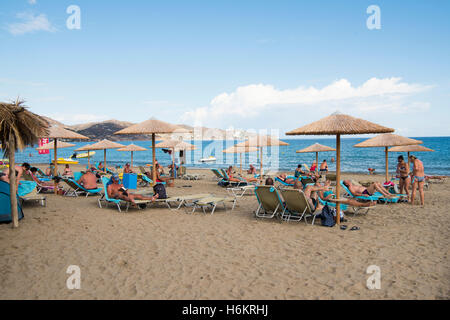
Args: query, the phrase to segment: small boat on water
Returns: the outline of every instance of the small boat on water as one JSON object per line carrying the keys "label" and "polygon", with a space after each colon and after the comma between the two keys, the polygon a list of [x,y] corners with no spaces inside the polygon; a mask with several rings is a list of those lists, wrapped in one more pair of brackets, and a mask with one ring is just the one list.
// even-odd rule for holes
{"label": "small boat on water", "polygon": [[[66,159],[62,158],[58,158],[57,160],[57,164],[77,164],[80,162],[71,158]],[[52,163],[54,163],[54,160],[52,160]]]}
{"label": "small boat on water", "polygon": [[215,162],[217,159],[215,157],[211,156],[210,157],[201,159],[199,161],[203,163],[206,162]]}
{"label": "small boat on water", "polygon": [[89,154],[87,153],[77,154],[76,159],[91,158],[94,154],[95,156],[95,151],[91,151],[93,152],[89,152]]}

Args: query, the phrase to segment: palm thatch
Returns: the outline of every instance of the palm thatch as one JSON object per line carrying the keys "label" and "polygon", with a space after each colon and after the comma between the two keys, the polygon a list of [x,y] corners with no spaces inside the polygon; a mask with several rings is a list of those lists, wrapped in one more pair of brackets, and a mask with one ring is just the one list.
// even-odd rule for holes
{"label": "palm thatch", "polygon": [[423,146],[421,145],[408,145],[406,146],[397,146],[393,147],[388,150],[390,152],[434,152],[434,150]]}
{"label": "palm thatch", "polygon": [[[55,141],[52,141],[40,147],[36,148],[36,150],[54,150],[55,146]],[[76,145],[74,144],[68,143],[60,141],[57,144],[57,149],[64,148],[74,147]]]}
{"label": "palm thatch", "polygon": [[258,147],[279,146],[287,146],[290,144],[285,142],[269,136],[258,135],[258,136],[251,137],[247,140],[243,142],[236,144],[235,147]]}
{"label": "palm thatch", "polygon": [[351,135],[356,134],[383,133],[394,132],[394,129],[388,128],[365,120],[338,113],[335,113],[327,117],[312,123],[286,133],[286,135],[327,135],[346,134]]}
{"label": "palm thatch", "polygon": [[37,144],[41,135],[48,133],[48,122],[41,117],[27,110],[23,101],[18,100],[14,103],[0,103],[0,142],[4,152],[9,158],[10,199],[12,223],[13,228],[17,228],[19,225],[17,199],[16,195],[17,187],[15,169],[15,153],[17,149],[21,150],[27,146]]}
{"label": "palm thatch", "polygon": [[353,146],[358,148],[377,147],[403,146],[408,145],[412,145],[421,144],[424,142],[417,140],[408,138],[394,134],[386,133],[387,134],[382,134],[370,139],[364,141]]}
{"label": "palm thatch", "polygon": [[[0,140],[5,156],[9,156],[10,150],[22,150],[27,146],[31,146],[39,142],[39,137],[48,133],[49,124],[45,119],[27,110],[23,101],[18,101],[14,103],[0,103]],[[14,146],[10,146],[10,137],[14,136]]]}
{"label": "palm thatch", "polygon": [[296,153],[312,153],[321,152],[336,151],[336,149],[316,143],[314,144],[301,150],[296,151]]}

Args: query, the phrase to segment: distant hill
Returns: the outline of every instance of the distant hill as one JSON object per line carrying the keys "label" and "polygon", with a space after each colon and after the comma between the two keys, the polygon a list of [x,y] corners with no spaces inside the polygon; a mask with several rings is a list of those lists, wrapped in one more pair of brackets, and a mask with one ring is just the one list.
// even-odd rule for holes
{"label": "distant hill", "polygon": [[[113,119],[100,122],[93,122],[69,126],[48,117],[44,117],[47,121],[53,125],[58,125],[77,132],[78,133],[88,137],[92,140],[100,140],[107,139],[113,141],[140,140],[151,140],[151,135],[114,135],[114,133],[130,126],[135,123],[116,120]],[[226,130],[214,128],[200,127],[194,127],[183,124],[177,124],[179,126],[192,131],[192,133],[180,134],[173,136],[169,134],[163,134],[155,136],[157,140],[163,140],[171,138],[183,138],[183,140],[201,140],[221,140],[226,138],[243,139],[246,137],[255,135],[242,130]]]}

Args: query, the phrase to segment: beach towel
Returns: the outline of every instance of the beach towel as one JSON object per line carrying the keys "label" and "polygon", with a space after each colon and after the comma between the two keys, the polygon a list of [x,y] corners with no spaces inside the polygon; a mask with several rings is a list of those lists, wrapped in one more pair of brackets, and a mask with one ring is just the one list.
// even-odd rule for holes
{"label": "beach towel", "polygon": [[32,181],[20,181],[20,183],[18,189],[18,193],[19,197],[23,197],[29,194],[36,188],[37,184],[36,182]]}

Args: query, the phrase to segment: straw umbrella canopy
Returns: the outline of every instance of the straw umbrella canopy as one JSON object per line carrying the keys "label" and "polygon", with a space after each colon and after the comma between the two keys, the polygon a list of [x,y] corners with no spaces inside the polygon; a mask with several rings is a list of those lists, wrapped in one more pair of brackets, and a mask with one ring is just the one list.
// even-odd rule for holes
{"label": "straw umbrella canopy", "polygon": [[234,154],[239,153],[240,155],[240,173],[242,176],[242,154],[244,153],[257,152],[258,150],[258,148],[254,147],[239,147],[233,146],[223,150],[223,153],[232,153]]}
{"label": "straw umbrella canopy", "polygon": [[[189,143],[183,141],[177,140],[165,140],[155,145],[155,148],[163,148],[172,149],[172,162],[173,168],[176,168],[175,167],[175,151],[180,150],[196,150],[195,146]],[[174,169],[174,176],[176,171],[175,169]]]}
{"label": "straw umbrella canopy", "polygon": [[131,153],[131,167],[133,167],[133,152],[138,151],[146,151],[147,149],[143,147],[138,146],[133,144],[129,144],[131,145],[126,146],[123,148],[118,149],[118,151],[132,152]]}
{"label": "straw umbrella canopy", "polygon": [[336,151],[336,149],[316,143],[314,144],[301,150],[297,150],[296,153],[316,153],[316,166],[318,166],[318,154],[319,152],[323,152]]}
{"label": "straw umbrella canopy", "polygon": [[[119,135],[145,134],[152,134],[152,162],[154,165],[156,156],[155,147],[156,134],[173,133],[187,133],[191,132],[190,130],[155,119],[151,119],[131,126],[114,133],[114,134]],[[152,170],[153,174],[152,180],[154,185],[156,182],[156,170]]]}
{"label": "straw umbrella canopy", "polygon": [[[374,133],[384,133],[393,132],[394,129],[386,127],[361,119],[338,113],[334,113],[334,114],[312,123],[286,133],[286,135],[336,135],[336,179],[337,183],[336,192],[336,197],[340,199],[340,190],[339,186],[340,180],[340,143],[341,135],[367,134]],[[340,221],[340,205],[338,202],[335,209],[337,209],[336,220],[339,225]]]}
{"label": "straw umbrella canopy", "polygon": [[[54,150],[55,148],[55,140],[43,145],[40,147],[36,148],[36,150]],[[76,145],[74,144],[69,143],[61,141],[60,141],[57,146],[59,149],[64,148],[74,147]]]}
{"label": "straw umbrella canopy", "polygon": [[[50,138],[54,139],[54,176],[57,176],[57,167],[58,169],[57,159],[58,139],[82,140],[88,140],[89,138],[85,136],[72,131],[66,129],[56,125],[54,125],[49,128],[49,133],[46,135],[39,137],[42,138]],[[57,194],[57,183],[55,180],[55,194]]]}
{"label": "straw umbrella canopy", "polygon": [[260,135],[256,136],[252,136],[247,140],[243,142],[236,144],[235,147],[255,147],[260,149],[260,181],[262,181],[263,173],[263,147],[276,146],[288,146],[289,144],[287,143],[272,137],[268,136],[265,136]]}
{"label": "straw umbrella canopy", "polygon": [[109,149],[117,149],[125,147],[126,146],[121,144],[105,139],[99,142],[98,142],[91,145],[87,145],[76,150],[77,151],[85,151],[100,150],[104,150],[104,172],[106,172],[107,163],[106,162],[106,150]]}
{"label": "straw umbrella canopy", "polygon": [[353,146],[358,148],[381,147],[385,147],[385,176],[387,182],[388,180],[388,147],[395,146],[403,146],[421,144],[424,142],[417,140],[408,138],[394,134],[390,133],[385,133],[387,134],[382,134],[370,139],[364,141]]}
{"label": "straw umbrella canopy", "polygon": [[388,152],[407,152],[408,160],[411,152],[433,152],[435,151],[431,149],[423,146],[421,145],[409,145],[407,146],[399,146],[393,147],[388,150]]}

